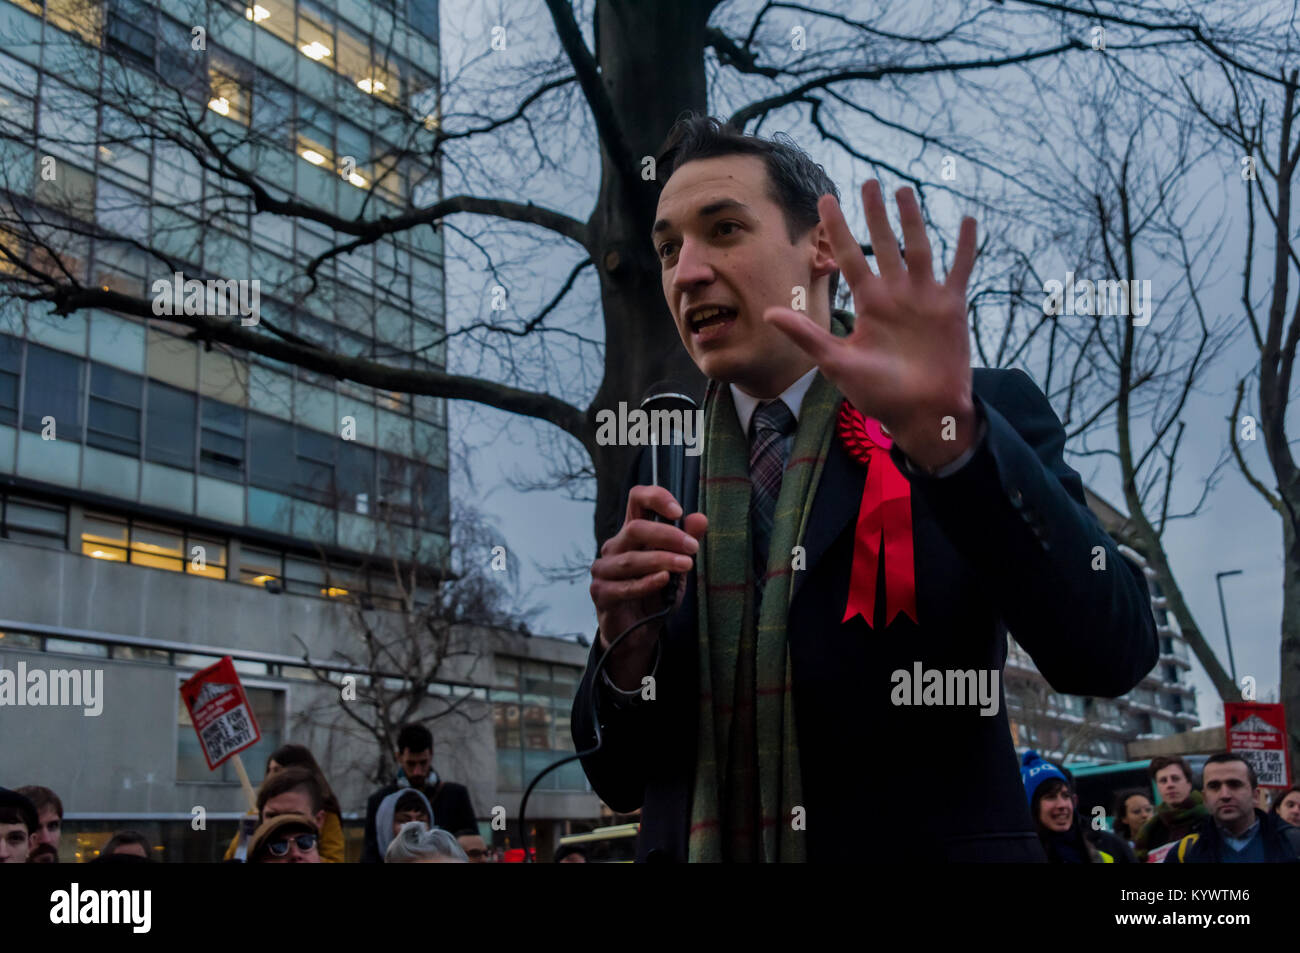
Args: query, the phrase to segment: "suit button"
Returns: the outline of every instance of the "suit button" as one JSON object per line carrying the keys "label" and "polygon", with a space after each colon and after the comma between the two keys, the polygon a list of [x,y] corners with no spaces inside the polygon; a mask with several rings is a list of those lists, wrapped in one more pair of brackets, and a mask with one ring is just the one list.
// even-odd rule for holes
{"label": "suit button", "polygon": [[1021,509],[1023,505],[1023,496],[1021,492],[1018,488],[1012,488],[1009,493],[1008,497],[1012,506],[1017,509]]}

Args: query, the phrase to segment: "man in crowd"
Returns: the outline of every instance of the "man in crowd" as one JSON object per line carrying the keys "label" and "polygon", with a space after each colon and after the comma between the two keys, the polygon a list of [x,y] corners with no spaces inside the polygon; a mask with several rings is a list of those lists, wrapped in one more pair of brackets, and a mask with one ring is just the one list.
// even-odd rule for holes
{"label": "man in crowd", "polygon": [[1156,785],[1161,801],[1154,815],[1139,832],[1134,842],[1134,852],[1140,862],[1146,862],[1149,853],[1186,836],[1196,825],[1209,816],[1201,793],[1193,789],[1191,769],[1181,757],[1161,757],[1153,758],[1147,772]]}
{"label": "man in crowd", "polygon": [[468,828],[460,831],[455,835],[459,844],[464,851],[470,863],[490,863],[490,852],[483,837],[476,828]]}
{"label": "man in crowd", "polygon": [[382,863],[384,858],[376,834],[376,812],[386,797],[404,787],[410,787],[423,792],[431,805],[433,813],[432,824],[449,831],[475,827],[477,822],[468,791],[465,786],[441,779],[433,769],[433,736],[424,725],[411,724],[403,727],[399,733],[395,757],[400,769],[397,780],[373,793],[367,803],[362,863]]}
{"label": "man in crowd", "polygon": [[1203,792],[1209,815],[1203,819],[1164,856],[1164,863],[1300,863],[1300,829],[1288,824],[1276,815],[1267,813],[1255,807],[1258,779],[1253,767],[1238,754],[1220,753],[1209,758],[1203,769]]}
{"label": "man in crowd", "polygon": [[249,863],[321,863],[318,847],[318,827],[312,817],[298,813],[281,813],[264,820],[250,840]]}
{"label": "man in crowd", "polygon": [[114,834],[93,862],[98,863],[152,863],[151,846],[147,838],[141,833],[131,830],[123,830]]}
{"label": "man in crowd", "polygon": [[0,787],[0,863],[27,863],[32,836],[38,825],[38,812],[30,799],[12,790]]}
{"label": "man in crowd", "polygon": [[310,769],[300,766],[291,766],[282,769],[267,777],[259,789],[257,800],[260,821],[263,823],[279,815],[293,814],[306,816],[316,824],[318,830],[324,819],[324,795],[315,774]]}
{"label": "man in crowd", "polygon": [[58,863],[62,824],[64,810],[60,799],[51,789],[37,785],[29,785],[17,789],[18,793],[30,799],[38,811],[38,823],[32,839],[28,862],[33,863]]}

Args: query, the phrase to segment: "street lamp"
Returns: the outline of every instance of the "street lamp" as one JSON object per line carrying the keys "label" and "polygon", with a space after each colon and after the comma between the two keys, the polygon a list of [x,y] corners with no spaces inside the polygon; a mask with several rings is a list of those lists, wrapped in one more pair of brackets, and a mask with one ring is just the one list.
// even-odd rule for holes
{"label": "street lamp", "polygon": [[1234,685],[1238,684],[1231,644],[1228,622],[1221,583],[1222,578],[1230,576],[1243,574],[1241,569],[1216,573],[1216,584],[1220,605],[1229,659],[1231,675]]}

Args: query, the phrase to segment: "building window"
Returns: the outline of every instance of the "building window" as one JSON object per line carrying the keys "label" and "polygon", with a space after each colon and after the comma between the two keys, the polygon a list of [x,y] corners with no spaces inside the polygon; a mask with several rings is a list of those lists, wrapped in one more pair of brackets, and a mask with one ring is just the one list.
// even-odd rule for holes
{"label": "building window", "polygon": [[201,575],[216,579],[225,580],[227,573],[226,545],[220,540],[196,536],[187,535],[185,572],[192,574]]}
{"label": "building window", "polygon": [[[570,714],[581,672],[578,668],[498,656],[496,663],[498,686],[489,693],[493,704],[498,765],[498,789],[521,792],[536,774],[556,759],[557,754],[574,751],[570,731]],[[589,791],[580,763],[573,762],[546,776],[538,785],[539,790],[566,791]]]}
{"label": "building window", "polygon": [[269,417],[253,414],[249,416],[249,484],[268,489],[289,493],[293,492],[295,473],[294,428],[289,424]]}
{"label": "building window", "polygon": [[17,421],[20,372],[21,368],[21,340],[7,335],[0,335],[0,424],[14,426]]}
{"label": "building window", "polygon": [[53,418],[56,438],[81,443],[81,401],[82,361],[75,357],[29,343],[25,377],[23,426],[27,431],[42,432],[45,418]]}
{"label": "building window", "polygon": [[130,563],[175,572],[183,571],[183,536],[180,532],[163,527],[146,524],[136,523],[131,526],[130,535]]}
{"label": "building window", "polygon": [[108,50],[153,71],[155,59],[155,38],[153,10],[140,0],[109,0],[105,33],[105,43]]}
{"label": "building window", "polygon": [[4,500],[3,523],[3,534],[6,539],[61,549],[66,548],[67,516],[66,507],[8,495]]}
{"label": "building window", "polygon": [[[261,735],[261,740],[255,745],[241,752],[240,756],[253,784],[259,784],[264,774],[266,762],[271,754],[282,742],[285,730],[285,694],[284,690],[247,685],[244,689]],[[239,783],[238,776],[230,759],[215,771],[209,770],[187,709],[176,692],[178,716],[176,780],[184,782]]]}
{"label": "building window", "polygon": [[300,428],[297,433],[297,456],[294,495],[303,498],[329,505],[334,505],[334,439],[327,435]]}
{"label": "building window", "polygon": [[200,471],[208,475],[242,483],[244,470],[244,411],[236,407],[205,399],[202,403],[202,423],[200,453]]}
{"label": "building window", "polygon": [[263,550],[248,546],[241,546],[240,555],[240,573],[239,582],[264,587],[272,583],[279,587],[283,587],[283,571],[281,554],[275,551]]}
{"label": "building window", "polygon": [[101,364],[92,363],[90,374],[90,395],[87,424],[86,444],[134,457],[139,455],[140,441],[142,378]]}
{"label": "building window", "polygon": [[337,484],[339,497],[338,505],[340,509],[364,515],[370,514],[375,482],[375,451],[351,441],[343,441],[338,448]]}
{"label": "building window", "polygon": [[83,522],[81,540],[81,554],[100,559],[122,562],[127,561],[128,551],[127,547],[129,534],[127,521],[104,515],[86,513]]}
{"label": "building window", "polygon": [[148,406],[145,456],[147,460],[188,470],[194,469],[196,413],[196,399],[193,394],[153,381],[148,382]]}

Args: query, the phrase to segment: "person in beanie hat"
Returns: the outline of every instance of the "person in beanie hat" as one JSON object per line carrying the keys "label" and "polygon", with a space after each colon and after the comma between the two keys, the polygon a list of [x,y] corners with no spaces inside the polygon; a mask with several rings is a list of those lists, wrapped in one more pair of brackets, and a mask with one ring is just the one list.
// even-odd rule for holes
{"label": "person in beanie hat", "polygon": [[1031,749],[1023,755],[1021,773],[1033,821],[1049,863],[1114,863],[1113,855],[1095,848],[1085,837],[1076,814],[1072,785],[1063,771]]}
{"label": "person in beanie hat", "polygon": [[0,863],[27,863],[31,837],[37,830],[38,824],[38,812],[29,798],[6,788],[0,788]]}
{"label": "person in beanie hat", "polygon": [[255,832],[251,838],[248,857],[250,863],[321,863],[318,847],[319,831],[314,821],[305,815],[295,814],[281,814],[268,819]]}

